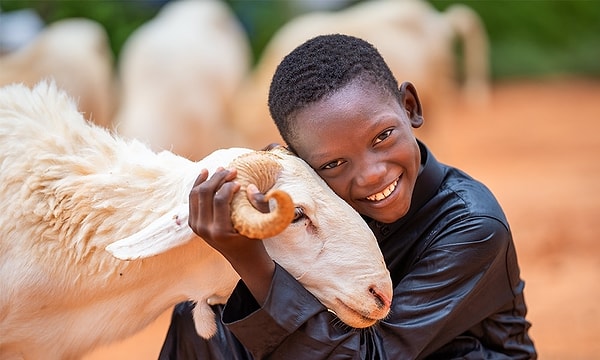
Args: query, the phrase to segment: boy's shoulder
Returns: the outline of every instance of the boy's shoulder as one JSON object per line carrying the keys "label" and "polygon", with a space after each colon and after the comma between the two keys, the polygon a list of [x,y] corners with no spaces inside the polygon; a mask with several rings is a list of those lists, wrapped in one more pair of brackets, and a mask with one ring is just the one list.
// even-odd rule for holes
{"label": "boy's shoulder", "polygon": [[466,210],[473,216],[486,216],[495,217],[506,223],[505,215],[499,202],[496,197],[488,187],[482,182],[474,178],[465,172],[457,168],[445,165],[441,165],[446,167],[446,175],[440,189],[441,192],[447,192],[449,196],[456,196],[458,201],[462,203]]}
{"label": "boy's shoulder", "polygon": [[425,145],[420,143],[422,154],[425,160],[423,170],[417,181],[414,197],[416,207],[421,209],[420,203],[430,211],[437,209],[442,212],[454,211],[464,218],[474,216],[485,216],[494,218],[508,226],[505,215],[497,199],[490,189],[482,182],[476,179],[459,168],[439,162]]}

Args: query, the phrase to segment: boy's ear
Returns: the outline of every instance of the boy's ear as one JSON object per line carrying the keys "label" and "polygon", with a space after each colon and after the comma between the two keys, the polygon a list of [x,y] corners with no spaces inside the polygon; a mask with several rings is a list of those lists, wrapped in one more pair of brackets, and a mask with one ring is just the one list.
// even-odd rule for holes
{"label": "boy's ear", "polygon": [[401,99],[401,105],[408,113],[411,124],[413,128],[419,128],[424,122],[420,100],[419,100],[416,89],[412,83],[408,82],[403,82],[400,87]]}

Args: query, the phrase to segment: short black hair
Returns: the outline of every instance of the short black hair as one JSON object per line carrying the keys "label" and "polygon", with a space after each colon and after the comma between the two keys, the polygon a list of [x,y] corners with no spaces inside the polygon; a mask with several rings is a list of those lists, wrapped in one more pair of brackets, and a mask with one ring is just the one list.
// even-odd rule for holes
{"label": "short black hair", "polygon": [[290,142],[293,137],[292,121],[295,113],[310,104],[326,98],[355,80],[361,80],[378,86],[384,91],[400,100],[400,92],[397,81],[390,69],[379,52],[373,45],[366,41],[356,37],[340,34],[330,34],[317,36],[307,41],[296,48],[283,59],[275,71],[270,87],[268,101],[269,111],[283,139],[293,151],[293,146]]}

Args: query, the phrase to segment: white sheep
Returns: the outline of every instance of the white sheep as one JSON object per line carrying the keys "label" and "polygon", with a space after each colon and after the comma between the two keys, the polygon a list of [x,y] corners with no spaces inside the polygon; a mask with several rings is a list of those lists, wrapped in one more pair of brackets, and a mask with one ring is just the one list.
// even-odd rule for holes
{"label": "white sheep", "polygon": [[239,148],[218,150],[197,163],[167,151],[156,153],[138,141],[128,141],[85,121],[72,100],[54,85],[42,82],[32,89],[19,84],[0,88],[0,239],[0,350],[1,358],[52,359],[73,359],[100,345],[123,339],[139,331],[176,303],[190,299],[197,302],[194,315],[197,332],[208,338],[215,332],[215,316],[208,305],[226,300],[239,278],[227,261],[215,250],[193,234],[187,223],[189,190],[202,167],[212,172],[220,165],[238,168],[238,180],[243,187],[252,182],[274,199],[269,214],[258,213],[249,203],[243,189],[234,198],[232,221],[240,233],[264,239],[268,253],[344,322],[352,327],[367,327],[388,314],[392,292],[390,278],[374,236],[360,216],[331,190],[306,163],[281,148],[266,152]]}
{"label": "white sheep", "polygon": [[79,18],[72,18],[57,21],[42,29],[32,42],[17,50],[0,56],[0,86],[16,83],[22,83],[32,86],[44,79],[52,79],[78,101],[79,107],[85,114],[86,118],[101,126],[110,127],[116,106],[115,89],[115,76],[112,52],[106,31],[98,22],[89,19]]}
{"label": "white sheep", "polygon": [[168,150],[192,160],[199,160],[216,148],[245,145],[244,141],[228,123],[227,114],[235,92],[250,68],[251,56],[249,41],[240,23],[226,3],[220,0],[180,0],[166,3],[156,17],[141,26],[133,32],[122,47],[119,63],[119,75],[122,93],[120,107],[115,118],[116,128],[120,134],[146,142],[155,150]]}
{"label": "white sheep", "polygon": [[[466,104],[486,103],[489,91],[488,46],[486,33],[479,17],[471,8],[461,4],[453,5],[441,13],[424,0],[373,0],[361,2],[339,11],[319,11],[307,13],[293,18],[277,30],[263,51],[257,64],[240,89],[232,113],[232,121],[237,129],[249,140],[251,147],[281,139],[270,117],[267,100],[270,82],[277,66],[285,55],[310,38],[321,34],[341,33],[356,36],[372,43],[383,56],[398,81],[411,81],[418,90],[420,99],[428,116],[454,101],[465,99]],[[460,85],[456,69],[455,43],[458,39],[464,46],[464,86]]]}

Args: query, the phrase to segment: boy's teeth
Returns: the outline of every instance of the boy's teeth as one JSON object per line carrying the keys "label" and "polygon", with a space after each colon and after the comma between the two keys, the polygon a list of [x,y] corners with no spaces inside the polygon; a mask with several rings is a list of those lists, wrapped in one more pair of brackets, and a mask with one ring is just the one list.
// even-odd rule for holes
{"label": "boy's teeth", "polygon": [[367,197],[368,200],[373,201],[379,201],[384,199],[390,195],[395,189],[397,185],[398,181],[399,180],[396,180],[385,189],[381,192],[372,195]]}

